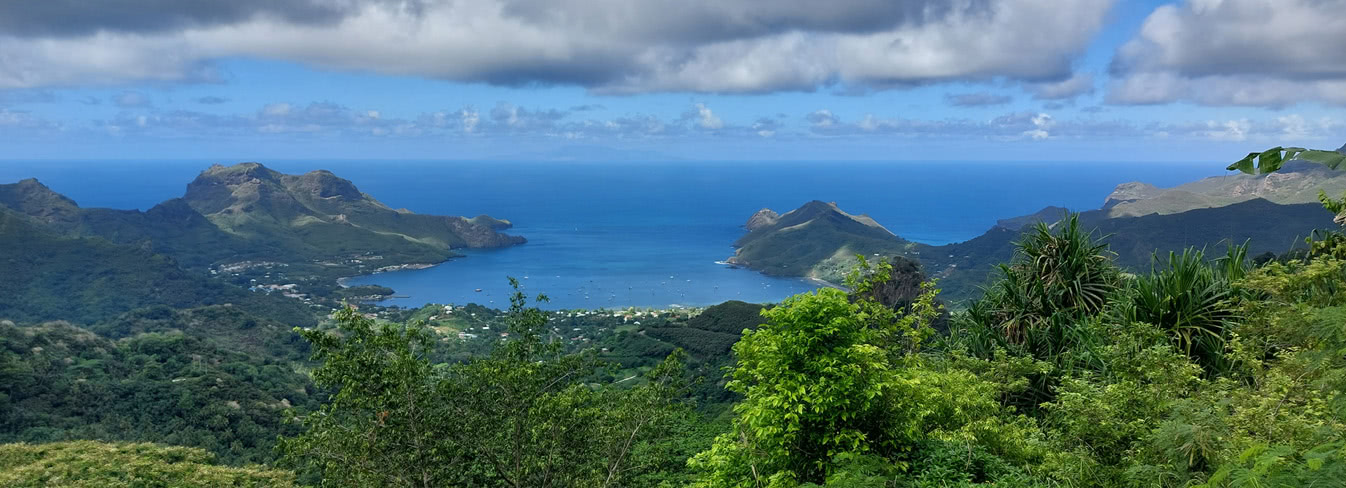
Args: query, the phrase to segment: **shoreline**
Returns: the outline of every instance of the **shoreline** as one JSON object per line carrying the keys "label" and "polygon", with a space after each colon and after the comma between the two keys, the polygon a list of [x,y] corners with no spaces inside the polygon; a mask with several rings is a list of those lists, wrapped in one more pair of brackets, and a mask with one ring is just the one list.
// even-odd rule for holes
{"label": "shoreline", "polygon": [[446,260],[439,263],[411,263],[381,267],[370,272],[337,278],[336,283],[343,288],[350,288],[349,281],[358,277],[369,276],[388,272],[414,270],[419,270],[433,268],[449,261],[450,260]]}

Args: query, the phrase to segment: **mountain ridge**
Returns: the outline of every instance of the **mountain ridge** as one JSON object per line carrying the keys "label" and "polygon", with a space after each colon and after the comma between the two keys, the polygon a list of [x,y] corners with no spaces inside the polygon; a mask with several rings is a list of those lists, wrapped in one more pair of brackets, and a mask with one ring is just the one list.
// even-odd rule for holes
{"label": "mountain ridge", "polygon": [[[1161,188],[1147,183],[1131,182],[1119,184],[1105,199],[1103,208],[1113,217],[1148,215],[1152,213],[1169,214],[1202,208],[1212,208],[1260,198],[1279,204],[1317,203],[1319,190],[1335,195],[1346,192],[1346,172],[1337,171],[1309,161],[1293,160],[1288,162],[1277,172],[1256,175],[1230,174],[1210,177],[1168,188]],[[1346,145],[1337,150],[1346,154]]]}

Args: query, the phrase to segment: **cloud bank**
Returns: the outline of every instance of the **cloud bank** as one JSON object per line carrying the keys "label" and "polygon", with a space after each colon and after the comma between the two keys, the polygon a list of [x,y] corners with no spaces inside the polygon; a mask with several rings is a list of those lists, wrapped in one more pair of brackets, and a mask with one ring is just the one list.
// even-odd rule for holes
{"label": "cloud bank", "polygon": [[1183,101],[1207,105],[1232,105],[1278,107],[1304,101],[1346,105],[1346,0],[1188,0],[1179,5],[1167,5],[1157,8],[1145,21],[1139,34],[1119,49],[1110,69],[1114,78],[1107,101],[1122,104],[1155,104]]}
{"label": "cloud bank", "polygon": [[1102,27],[1113,0],[832,0],[824,6],[813,1],[689,0],[208,0],[185,2],[160,0],[50,1],[0,3],[0,89],[152,80],[206,82],[222,78],[211,63],[221,58],[243,56],[293,61],[326,69],[356,70],[501,85],[568,84],[607,94],[657,92],[760,93],[778,91],[807,91],[838,84],[879,88],[958,80],[1005,79],[1056,84],[1073,78],[1071,64]]}

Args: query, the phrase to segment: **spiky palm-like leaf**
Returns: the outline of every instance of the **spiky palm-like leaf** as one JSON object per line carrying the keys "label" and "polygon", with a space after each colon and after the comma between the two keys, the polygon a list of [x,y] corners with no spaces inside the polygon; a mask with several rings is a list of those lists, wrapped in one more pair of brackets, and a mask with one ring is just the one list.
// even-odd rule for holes
{"label": "spiky palm-like leaf", "polygon": [[985,298],[975,307],[983,324],[997,329],[1008,342],[1016,344],[1037,343],[1037,350],[1050,354],[1061,351],[1060,331],[1053,332],[1053,327],[1070,321],[1094,315],[1103,309],[1108,297],[1118,286],[1119,272],[1105,243],[1082,229],[1076,215],[1070,215],[1053,226],[1040,224],[1020,241],[1011,263],[1000,267],[1001,279],[989,289]]}
{"label": "spiky palm-like leaf", "polygon": [[1134,285],[1131,303],[1126,314],[1129,320],[1152,324],[1166,331],[1173,340],[1176,347],[1212,372],[1226,368],[1223,352],[1230,325],[1237,319],[1237,306],[1232,302],[1236,297],[1232,283],[1247,273],[1246,246],[1235,246],[1230,248],[1227,255],[1212,262],[1207,260],[1203,251],[1189,248],[1180,253],[1170,252],[1166,260],[1154,257],[1155,267],[1149,275],[1139,277]]}

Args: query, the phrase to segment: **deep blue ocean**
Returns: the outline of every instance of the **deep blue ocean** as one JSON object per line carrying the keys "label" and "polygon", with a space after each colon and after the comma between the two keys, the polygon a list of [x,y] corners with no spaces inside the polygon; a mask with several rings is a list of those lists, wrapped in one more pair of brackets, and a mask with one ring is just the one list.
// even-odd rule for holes
{"label": "deep blue ocean", "polygon": [[[516,224],[510,232],[530,239],[527,244],[509,249],[466,252],[466,256],[429,269],[378,274],[353,279],[352,284],[379,284],[394,288],[401,297],[383,303],[416,307],[428,303],[478,303],[502,308],[508,304],[507,275],[519,278],[529,293],[546,293],[552,300],[545,308],[653,307],[709,305],[732,299],[767,303],[814,287],[805,281],[773,278],[715,263],[733,254],[731,243],[744,232],[741,226],[753,212],[765,207],[784,213],[810,200],[836,201],[848,213],[866,213],[903,238],[933,244],[964,241],[987,231],[997,219],[1027,214],[1052,204],[1078,210],[1096,209],[1117,184],[1136,180],[1166,187],[1222,173],[1219,163],[1168,163],[888,162],[805,163],[791,162],[563,163],[410,161],[261,161],[271,168],[290,174],[325,168],[353,181],[361,190],[391,206],[421,213],[473,216],[484,213]],[[0,184],[33,176],[86,207],[146,209],[163,200],[183,195],[186,184],[214,161],[138,162],[116,161],[4,161],[0,163]]]}

